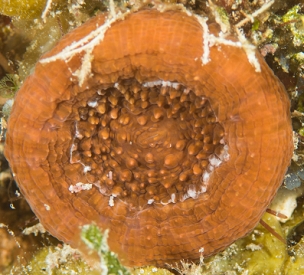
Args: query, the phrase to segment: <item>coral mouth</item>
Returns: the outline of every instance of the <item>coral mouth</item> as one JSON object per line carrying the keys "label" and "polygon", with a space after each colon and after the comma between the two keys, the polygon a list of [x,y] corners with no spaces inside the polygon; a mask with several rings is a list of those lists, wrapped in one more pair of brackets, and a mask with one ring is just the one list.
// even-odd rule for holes
{"label": "coral mouth", "polygon": [[[194,92],[177,83],[160,81],[148,82],[142,85],[135,80],[128,79],[118,82],[112,87],[99,87],[86,99],[84,98],[73,105],[73,111],[70,117],[75,117],[75,123],[71,134],[73,141],[70,150],[70,163],[79,170],[83,169],[89,183],[93,183],[103,195],[119,199],[127,203],[129,209],[141,210],[154,203],[166,204],[184,200],[191,197],[195,198],[206,191],[208,175],[228,156],[228,146],[224,144],[224,129],[217,120],[208,100],[201,96],[196,96]],[[66,170],[70,170],[72,166],[66,166]]]}

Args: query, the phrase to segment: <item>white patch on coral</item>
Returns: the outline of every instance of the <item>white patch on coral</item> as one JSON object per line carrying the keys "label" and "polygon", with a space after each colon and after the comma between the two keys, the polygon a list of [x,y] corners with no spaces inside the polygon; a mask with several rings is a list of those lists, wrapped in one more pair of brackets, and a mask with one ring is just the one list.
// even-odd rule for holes
{"label": "white patch on coral", "polygon": [[69,187],[69,191],[72,193],[76,193],[80,192],[84,190],[88,190],[92,189],[92,184],[88,183],[85,183],[79,182],[77,183],[75,184],[77,185],[70,185]]}
{"label": "white patch on coral", "polygon": [[223,150],[224,148],[224,152],[219,156],[222,161],[228,161],[230,157],[229,152],[228,154],[229,148],[230,147],[226,144],[225,146],[224,144]]}
{"label": "white patch on coral", "polygon": [[44,204],[45,209],[48,211],[50,211],[51,208],[50,207],[48,204]]}
{"label": "white patch on coral", "polygon": [[157,86],[167,87],[171,87],[175,89],[178,89],[180,85],[178,82],[174,82],[161,80],[155,80],[157,81],[152,81],[146,82],[142,84],[144,88],[145,87],[151,87],[149,88]]}
{"label": "white patch on coral", "polygon": [[93,49],[89,51],[86,51],[82,59],[81,67],[79,69],[72,73],[73,76],[76,76],[79,82],[79,86],[82,86],[86,78],[91,77],[93,76],[91,72],[91,67],[93,59],[94,58],[92,54]]}
{"label": "white patch on coral", "polygon": [[[83,135],[79,132],[77,120],[75,123],[75,133],[74,138],[82,139],[83,137]],[[77,147],[73,144],[74,145],[73,149],[75,150],[76,148]],[[72,150],[72,147],[71,148]]]}
{"label": "white patch on coral", "polygon": [[147,203],[150,205],[151,204],[154,202],[154,199],[149,199]]}
{"label": "white patch on coral", "polygon": [[[207,19],[199,15],[194,15],[195,17],[202,27],[203,33],[203,38],[202,36],[203,44],[203,54],[201,60],[203,65],[207,64],[210,60],[210,47],[222,45],[231,46],[239,48],[243,48],[246,53],[248,60],[253,66],[256,72],[261,72],[260,64],[256,56],[256,48],[254,45],[250,44],[243,34],[241,29],[235,27],[235,30],[238,36],[239,41],[232,41],[226,38],[227,33],[220,33],[218,37],[214,35],[209,33],[209,27],[208,29]],[[261,10],[264,11],[272,5],[273,1],[269,1],[272,3],[267,3],[267,5]],[[253,17],[261,13],[261,11],[252,14]]]}
{"label": "white patch on coral", "polygon": [[203,185],[205,186],[201,186],[201,190],[200,193],[205,193],[207,190],[207,186]]}
{"label": "white patch on coral", "polygon": [[94,108],[98,106],[98,104],[97,100],[92,100],[94,101],[88,101],[87,105],[90,107]]}
{"label": "white patch on coral", "polygon": [[190,197],[194,199],[196,199],[198,197],[199,193],[199,192],[196,191],[196,189],[194,185],[190,185],[188,190],[187,193],[188,197]]}
{"label": "white patch on coral", "polygon": [[205,18],[199,15],[194,15],[202,27],[203,29],[203,38],[202,36],[203,42],[203,54],[201,58],[202,63],[203,65],[207,64],[210,60],[210,56],[209,58],[210,52],[211,41],[210,39],[211,35],[209,33],[209,29],[207,23],[207,18]]}
{"label": "white patch on coral", "polygon": [[109,203],[108,203],[110,207],[113,207],[114,205],[114,198],[117,196],[111,195],[109,198]]}
{"label": "white patch on coral", "polygon": [[261,69],[260,64],[256,56],[256,47],[250,44],[249,42],[244,35],[242,30],[237,30],[238,38],[241,43],[242,48],[245,50],[248,60],[253,67],[254,67],[256,72],[261,72]]}
{"label": "white patch on coral", "polygon": [[79,160],[75,161],[73,159],[73,152],[77,150],[77,147],[75,143],[74,142],[77,137],[81,138],[83,137],[78,130],[77,125],[77,121],[75,124],[75,135],[74,135],[72,144],[70,148],[70,163],[73,164],[79,163],[80,164],[83,166],[83,170],[84,174],[85,174],[92,169],[91,166],[85,165],[84,163]]}
{"label": "white patch on coral", "polygon": [[111,181],[113,178],[113,172],[111,171],[109,171],[107,175],[107,179],[108,177]]}
{"label": "white patch on coral", "polygon": [[171,195],[171,201],[172,203],[176,203],[176,195],[177,194],[173,193]]}
{"label": "white patch on coral", "polygon": [[189,197],[188,193],[185,193],[180,200],[182,202],[189,198]]}
{"label": "white patch on coral", "polygon": [[212,155],[209,157],[209,161],[210,165],[212,165],[214,167],[218,167],[222,162],[221,160],[214,155]]}
{"label": "white patch on coral", "polygon": [[184,94],[188,95],[191,90],[190,88],[185,88],[183,92]]}
{"label": "white patch on coral", "polygon": [[89,166],[85,166],[84,164],[84,170],[83,168],[84,173],[88,173],[86,172],[91,171],[91,167]]}
{"label": "white patch on coral", "polygon": [[210,177],[210,172],[209,174],[206,170],[205,172],[204,170],[202,178],[203,182],[205,182],[205,183],[209,181]]}

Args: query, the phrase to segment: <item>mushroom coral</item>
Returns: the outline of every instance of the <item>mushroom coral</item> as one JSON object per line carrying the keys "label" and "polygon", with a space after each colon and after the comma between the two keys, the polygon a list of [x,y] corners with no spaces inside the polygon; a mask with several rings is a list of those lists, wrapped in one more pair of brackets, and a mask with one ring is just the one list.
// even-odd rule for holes
{"label": "mushroom coral", "polygon": [[207,24],[196,16],[183,11],[147,9],[131,13],[111,22],[103,15],[99,15],[67,35],[36,65],[34,73],[27,78],[17,95],[8,124],[5,153],[21,191],[44,226],[52,235],[75,247],[79,246],[79,233],[82,225],[94,223],[104,230],[109,229],[109,246],[127,266],[155,265],[160,266],[184,259],[193,260],[216,253],[247,233],[256,225],[281,183],[291,158],[293,146],[288,97],[282,85],[258,53],[254,53],[260,67],[260,73],[250,64],[247,53],[233,37],[225,37],[227,43],[211,45],[207,39],[219,37],[216,26]]}

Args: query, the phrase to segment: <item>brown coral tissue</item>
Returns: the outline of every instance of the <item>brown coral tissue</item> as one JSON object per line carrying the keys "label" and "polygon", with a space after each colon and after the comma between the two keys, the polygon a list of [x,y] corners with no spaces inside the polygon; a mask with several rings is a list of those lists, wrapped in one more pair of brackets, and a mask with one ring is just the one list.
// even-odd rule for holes
{"label": "brown coral tissue", "polygon": [[[247,233],[256,225],[281,183],[290,161],[293,146],[288,97],[282,85],[257,52],[253,53],[259,64],[261,72],[249,62],[249,55],[237,42],[235,38],[225,38],[229,43],[210,43],[211,38],[220,42],[215,26],[209,26],[197,17],[182,11],[140,10],[111,22],[101,14],[64,37],[52,51],[45,55],[19,91],[9,120],[5,152],[19,187],[43,225],[52,235],[74,246],[79,245],[79,232],[81,225],[95,223],[102,229],[109,229],[109,246],[127,266],[155,265],[160,266],[183,259],[197,260],[201,253],[206,256],[216,253]],[[96,30],[100,35],[91,35]]]}

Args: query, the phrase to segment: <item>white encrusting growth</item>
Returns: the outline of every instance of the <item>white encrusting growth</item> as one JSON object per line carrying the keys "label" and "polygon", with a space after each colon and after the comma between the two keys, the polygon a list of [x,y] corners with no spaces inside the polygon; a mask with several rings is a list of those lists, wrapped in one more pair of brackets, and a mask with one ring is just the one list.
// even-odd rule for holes
{"label": "white encrusting growth", "polygon": [[203,54],[201,58],[202,63],[203,65],[207,64],[210,60],[210,56],[209,58],[210,52],[210,47],[212,44],[210,38],[214,35],[210,35],[209,30],[207,23],[207,18],[202,17],[198,15],[195,15],[196,18],[202,27],[203,31]]}
{"label": "white encrusting growth", "polygon": [[194,199],[197,198],[200,193],[201,192],[197,192],[195,186],[191,186],[190,184],[188,191],[187,190],[187,194],[185,194],[185,196],[190,197]]}
{"label": "white encrusting growth", "polygon": [[98,104],[97,100],[93,100],[95,101],[88,101],[87,105],[90,107],[94,108],[98,106]]}
{"label": "white encrusting growth", "polygon": [[52,1],[53,0],[47,0],[46,3],[45,7],[42,13],[41,18],[42,18],[44,23],[46,22],[46,17],[51,7]]}
{"label": "white encrusting growth", "polygon": [[109,171],[107,175],[107,179],[108,177],[111,181],[113,178],[113,172],[111,171]]}
{"label": "white encrusting growth", "polygon": [[69,191],[72,193],[76,193],[80,192],[84,190],[88,190],[92,189],[92,184],[88,183],[85,183],[79,182],[74,185],[70,185],[69,187]]}
{"label": "white encrusting growth", "polygon": [[202,181],[204,182],[208,182],[210,177],[210,173],[209,173],[206,171],[203,172]]}
{"label": "white encrusting growth", "polygon": [[171,194],[171,199],[172,203],[175,203],[176,201],[176,194],[174,193]]}
{"label": "white encrusting growth", "polygon": [[68,64],[69,60],[80,53],[84,53],[84,54],[80,68],[73,72],[73,75],[77,77],[79,82],[79,86],[82,86],[87,77],[91,75],[91,63],[94,57],[92,53],[94,48],[103,41],[106,31],[110,28],[112,24],[118,20],[123,20],[129,11],[123,13],[119,12],[116,15],[115,11],[111,11],[110,16],[104,23],[103,25],[97,27],[96,29],[92,31],[86,36],[78,41],[73,42],[73,43],[66,47],[60,52],[50,57],[45,58],[39,61],[43,64],[53,62],[59,60],[63,60]]}
{"label": "white encrusting growth", "polygon": [[206,184],[208,183],[212,172],[218,167],[225,161],[228,161],[230,156],[228,150],[229,152],[229,146],[226,144],[225,144],[223,139],[219,142],[226,145],[223,146],[223,150],[220,155],[216,155],[214,154],[210,156],[209,157],[209,164],[207,168],[203,173],[202,178],[202,182]]}
{"label": "white encrusting growth", "polygon": [[88,173],[86,172],[91,171],[91,167],[89,166],[84,165],[84,170],[83,168],[84,173]]}
{"label": "white encrusting growth", "polygon": [[37,223],[37,224],[30,227],[26,227],[22,232],[22,234],[27,235],[34,234],[36,237],[38,234],[39,233],[43,234],[47,232],[43,225],[41,223]]}
{"label": "white encrusting growth", "polygon": [[[118,20],[122,20],[131,12],[127,11],[123,12],[120,11],[116,13],[113,0],[111,0],[109,5],[110,11],[107,19],[104,24],[91,31],[90,33],[78,41],[76,41],[67,46],[60,52],[50,57],[45,58],[39,61],[43,64],[53,62],[61,59],[67,63],[76,55],[83,53],[81,66],[71,73],[76,76],[79,82],[79,86],[82,86],[84,82],[91,74],[91,63],[94,59],[93,52],[94,48],[103,41],[105,34],[112,24]],[[239,40],[235,42],[225,38],[228,33],[221,32],[218,38],[214,34],[210,34],[207,22],[208,18],[203,17],[192,13],[186,9],[183,5],[176,5],[177,9],[183,12],[189,16],[195,17],[203,29],[203,55],[201,56],[202,66],[210,62],[210,47],[221,45],[224,45],[236,47],[245,49],[249,62],[254,66],[256,71],[260,73],[260,65],[256,56],[255,55],[256,48],[249,43],[239,28],[244,24],[251,20],[246,18],[236,25],[236,30]],[[273,4],[274,0],[271,0],[250,16],[253,18],[257,16],[269,8]],[[154,8],[162,12],[172,9],[172,5],[159,4],[155,3]],[[52,1],[48,0],[46,5],[45,12],[48,11]],[[167,81],[163,81],[163,86],[165,86]],[[152,83],[148,82],[145,84],[148,85]],[[153,84],[157,86],[161,84]]]}
{"label": "white encrusting growth", "polygon": [[[244,19],[234,26],[235,31],[237,35],[239,41],[232,41],[225,38],[229,33],[229,27],[227,30],[227,24],[222,24],[218,21],[222,20],[219,16],[216,8],[210,9],[212,10],[217,21],[221,27],[221,31],[218,37],[213,35],[209,33],[209,29],[207,23],[207,18],[204,18],[199,15],[194,15],[202,27],[203,31],[203,54],[201,60],[203,65],[207,64],[210,60],[210,47],[221,45],[231,46],[239,48],[243,48],[246,53],[249,62],[254,67],[256,72],[261,72],[261,68],[257,57],[256,56],[256,47],[249,42],[246,38],[242,31],[241,27],[250,21],[253,22],[254,18],[261,14],[270,8],[273,4],[275,0],[271,0],[265,3],[262,7],[253,13],[249,17],[249,15]],[[209,2],[213,5],[211,1]]]}
{"label": "white encrusting growth", "polygon": [[115,195],[111,195],[109,198],[109,206],[112,207],[114,206],[114,199],[116,196]]}
{"label": "white encrusting growth", "polygon": [[151,88],[155,86],[170,87],[175,88],[173,89],[178,89],[180,85],[178,82],[174,82],[161,80],[155,80],[157,81],[153,81],[142,83],[143,87],[147,87]]}
{"label": "white encrusting growth", "polygon": [[244,49],[246,53],[248,60],[254,67],[257,73],[261,71],[260,65],[257,58],[255,54],[256,50],[256,47],[248,42],[248,40],[242,34],[240,30],[238,34],[239,41],[233,41],[225,38],[226,34],[220,33],[218,37],[214,35],[209,33],[209,29],[207,23],[207,18],[204,18],[198,15],[194,15],[202,27],[203,31],[203,54],[201,58],[202,64],[204,65],[211,61],[210,58],[210,47],[221,45],[231,46]]}
{"label": "white encrusting growth", "polygon": [[216,167],[218,167],[222,162],[221,160],[216,157],[216,156],[213,155],[209,157],[209,161],[211,166]]}
{"label": "white encrusting growth", "polygon": [[249,42],[244,35],[242,30],[238,30],[237,32],[238,34],[238,38],[240,41],[242,45],[242,48],[245,50],[249,63],[254,66],[256,72],[261,72],[261,69],[260,64],[256,56],[256,47],[249,43]]}
{"label": "white encrusting growth", "polygon": [[83,136],[79,131],[78,127],[78,123],[76,120],[74,124],[75,132],[72,143],[70,149],[70,163],[73,164],[79,163],[80,164],[83,166],[83,170],[84,174],[85,174],[92,169],[91,167],[84,164],[80,159],[74,160],[73,159],[73,152],[77,151],[77,145],[75,143],[76,138],[80,139],[84,137]]}

